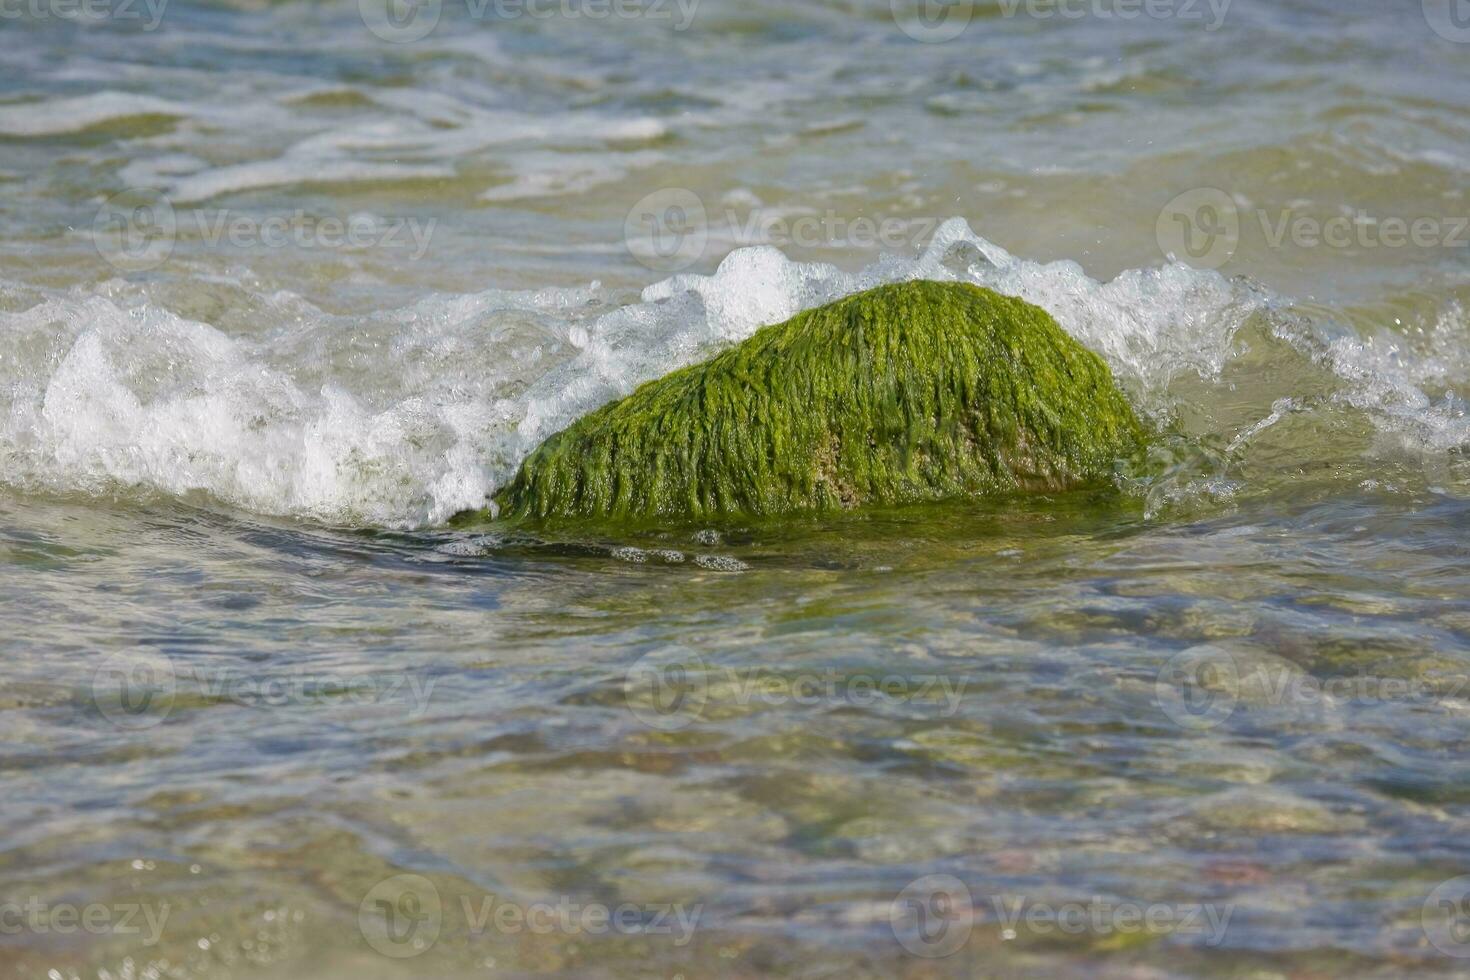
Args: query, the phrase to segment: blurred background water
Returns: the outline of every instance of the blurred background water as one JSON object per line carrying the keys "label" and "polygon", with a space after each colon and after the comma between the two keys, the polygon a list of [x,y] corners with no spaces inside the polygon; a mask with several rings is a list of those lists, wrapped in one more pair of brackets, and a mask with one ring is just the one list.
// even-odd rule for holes
{"label": "blurred background water", "polygon": [[[1463,394],[1470,379],[1470,71],[1457,0],[890,4],[885,2],[363,3],[29,0],[0,6],[0,626],[0,975],[21,977],[430,976],[1378,976],[1470,974],[1470,563],[1470,430]],[[1111,497],[1055,498],[555,539],[445,523],[498,487],[530,447],[580,413],[806,308],[881,282],[917,277],[968,280],[1032,299],[1100,355],[1165,440],[1149,473]]]}

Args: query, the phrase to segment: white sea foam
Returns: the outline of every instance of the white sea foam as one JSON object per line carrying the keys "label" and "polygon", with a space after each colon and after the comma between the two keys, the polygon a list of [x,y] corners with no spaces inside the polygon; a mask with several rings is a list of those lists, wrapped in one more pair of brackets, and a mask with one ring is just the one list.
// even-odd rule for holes
{"label": "white sea foam", "polygon": [[[642,146],[667,134],[667,123],[651,116],[576,111],[531,113],[425,89],[372,89],[361,94],[376,110],[347,120],[326,122],[301,109],[300,100],[321,90],[296,81],[272,92],[272,97],[243,103],[205,93],[188,102],[110,91],[0,106],[0,136],[40,137],[79,132],[102,123],[136,116],[159,115],[179,119],[178,130],[136,143],[131,159],[117,171],[124,186],[159,189],[175,204],[195,204],[223,195],[303,184],[323,185],[453,178],[460,162],[491,154],[514,179],[508,184],[486,188],[485,199],[497,201],[578,193],[664,161],[664,156]],[[254,142],[240,134],[269,134]]]}
{"label": "white sea foam", "polygon": [[[955,219],[940,227],[931,246],[915,260],[887,257],[856,273],[794,261],[768,245],[734,251],[709,276],[678,275],[646,287],[639,302],[607,310],[600,287],[432,297],[403,310],[359,318],[325,315],[293,296],[265,296],[262,308],[280,322],[244,336],[180,317],[151,301],[147,288],[118,283],[48,293],[33,287],[0,288],[0,331],[10,340],[0,363],[0,445],[6,482],[23,488],[109,493],[128,487],[177,495],[199,493],[257,512],[338,523],[409,527],[439,523],[463,509],[479,506],[537,443],[587,411],[805,309],[880,283],[918,278],[972,281],[1027,298],[1052,311],[1067,330],[1105,357],[1145,412],[1167,418],[1177,378],[1190,377],[1207,388],[1231,358],[1232,340],[1247,317],[1270,309],[1269,301],[1247,286],[1177,265],[1128,272],[1106,284],[1089,279],[1074,262],[1038,264],[1015,258]],[[1380,425],[1442,450],[1470,443],[1463,401],[1425,394],[1465,378],[1457,341],[1413,357],[1390,342],[1322,333],[1286,337],[1341,379],[1337,399],[1366,412]],[[1463,338],[1463,322],[1444,323],[1445,335]]]}
{"label": "white sea foam", "polygon": [[489,189],[480,195],[482,201],[505,202],[545,197],[584,193],[593,188],[621,180],[634,170],[650,168],[666,161],[665,155],[656,151],[640,151],[628,153],[584,154],[570,157],[566,154],[533,151],[507,155],[506,168],[512,176],[509,182]]}
{"label": "white sea foam", "polygon": [[[162,188],[175,203],[196,203],[224,194],[303,183],[331,184],[370,181],[451,178],[457,170],[447,162],[469,158],[493,148],[520,144],[603,151],[576,155],[507,151],[502,153],[508,167],[521,176],[509,186],[487,189],[486,200],[578,193],[623,176],[630,170],[653,165],[663,158],[653,152],[621,149],[657,138],[667,132],[663,123],[650,117],[610,117],[574,112],[548,116],[478,106],[453,97],[416,90],[410,93],[376,92],[372,98],[401,114],[366,122],[347,123],[312,133],[282,149],[274,156],[184,173],[158,168],[152,173],[133,172],[134,180]],[[240,118],[230,110],[211,107],[205,115],[216,124],[240,129],[259,121]]]}
{"label": "white sea foam", "polygon": [[0,105],[0,134],[24,137],[48,136],[78,132],[113,120],[145,116],[183,116],[188,114],[187,108],[175,102],[147,96],[108,91],[74,98],[50,99],[13,105]]}

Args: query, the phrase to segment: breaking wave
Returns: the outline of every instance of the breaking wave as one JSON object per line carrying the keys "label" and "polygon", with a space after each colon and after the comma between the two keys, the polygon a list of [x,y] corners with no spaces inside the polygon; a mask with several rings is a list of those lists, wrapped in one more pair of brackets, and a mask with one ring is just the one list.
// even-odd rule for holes
{"label": "breaking wave", "polygon": [[1470,438],[1465,402],[1454,391],[1470,377],[1463,312],[1449,306],[1412,341],[1402,324],[1368,333],[1302,310],[1250,283],[1172,263],[1095,282],[1074,262],[1040,264],[1016,258],[952,218],[917,258],[886,257],[853,274],[825,264],[795,262],[770,246],[737,249],[710,275],[677,275],[646,287],[637,301],[623,302],[595,283],[585,288],[437,296],[401,310],[361,317],[332,316],[291,294],[252,295],[243,283],[230,286],[261,322],[250,330],[226,329],[182,317],[157,302],[147,286],[121,282],[61,291],[0,283],[0,329],[9,340],[0,362],[0,480],[19,490],[107,495],[127,492],[200,495],[253,512],[339,524],[405,528],[433,525],[483,502],[537,443],[589,410],[810,307],[883,283],[918,278],[969,281],[1028,299],[1051,311],[1071,334],[1106,358],[1138,406],[1158,424],[1215,446],[1240,479],[1254,445],[1305,420],[1344,435],[1342,446],[1313,437],[1318,452],[1407,453],[1442,462],[1426,470],[1446,483]]}

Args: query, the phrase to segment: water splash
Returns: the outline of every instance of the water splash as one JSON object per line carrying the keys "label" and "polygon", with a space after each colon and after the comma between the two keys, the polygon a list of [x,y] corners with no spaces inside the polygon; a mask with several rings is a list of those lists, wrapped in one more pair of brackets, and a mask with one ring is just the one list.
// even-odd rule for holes
{"label": "water splash", "polygon": [[[1052,311],[1066,330],[1106,358],[1143,412],[1163,426],[1193,418],[1199,442],[1219,445],[1208,465],[1172,463],[1154,493],[1164,500],[1192,488],[1229,497],[1239,482],[1225,471],[1288,419],[1327,408],[1350,409],[1404,446],[1443,456],[1470,443],[1470,420],[1452,386],[1464,383],[1463,320],[1449,312],[1420,352],[1387,331],[1369,337],[1301,315],[1249,283],[1175,264],[1125,272],[1109,283],[1096,282],[1074,262],[1040,264],[1019,259],[952,218],[916,259],[888,256],[853,274],[825,264],[795,262],[771,246],[737,249],[710,275],[678,275],[646,287],[638,301],[611,308],[600,286],[433,297],[406,309],[362,318],[329,315],[288,294],[260,298],[262,316],[279,318],[256,331],[232,333],[177,315],[153,301],[147,287],[0,290],[0,329],[14,341],[0,364],[0,444],[7,483],[22,489],[109,494],[129,489],[180,495],[199,493],[254,512],[345,524],[409,528],[440,523],[458,511],[480,505],[537,443],[575,418],[675,368],[697,361],[797,312],[881,283],[918,278],[969,281],[1023,297]],[[1324,394],[1282,389],[1244,392],[1238,381],[1262,343],[1278,345],[1272,357],[1296,360],[1282,376],[1328,385]]]}

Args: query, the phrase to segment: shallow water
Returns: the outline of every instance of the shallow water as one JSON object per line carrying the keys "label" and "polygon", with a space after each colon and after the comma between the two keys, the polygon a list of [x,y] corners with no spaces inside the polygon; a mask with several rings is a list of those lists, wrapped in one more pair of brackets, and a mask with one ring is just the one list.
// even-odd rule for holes
{"label": "shallow water", "polygon": [[[549,18],[445,0],[426,38],[383,41],[355,3],[167,3],[76,22],[44,3],[0,22],[0,778],[0,976],[977,976],[1470,976],[1470,462],[1469,232],[1470,52],[1437,4],[1242,0],[1126,19],[1108,4],[977,7],[969,21],[921,21],[884,3],[703,3],[619,18],[582,4]],[[539,440],[583,412],[803,309],[874,284],[916,277],[973,281],[1038,302],[1107,362],[1164,439],[1147,473],[1110,494],[900,509],[848,516],[538,537],[446,521],[483,501]]]}

